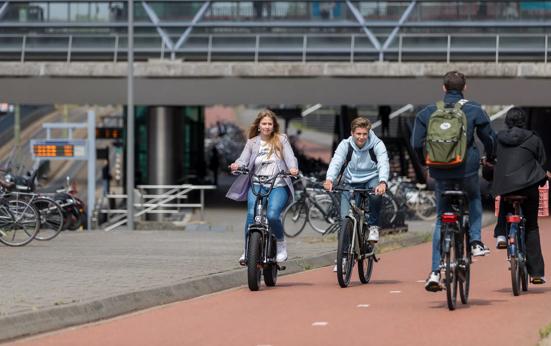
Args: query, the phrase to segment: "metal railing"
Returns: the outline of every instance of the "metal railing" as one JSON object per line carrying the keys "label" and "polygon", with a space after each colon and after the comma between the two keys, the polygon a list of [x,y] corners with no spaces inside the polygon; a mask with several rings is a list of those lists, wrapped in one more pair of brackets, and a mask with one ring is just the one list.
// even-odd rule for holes
{"label": "metal railing", "polygon": [[[213,185],[196,185],[185,184],[181,185],[138,185],[136,190],[139,202],[133,204],[137,211],[134,215],[135,219],[143,217],[148,214],[181,214],[183,209],[199,209],[200,215],[200,221],[204,221],[204,209],[205,205],[204,194],[204,190],[211,190],[217,187]],[[128,212],[125,206],[123,209],[109,209],[101,208],[97,209],[97,218],[101,214],[106,214],[109,225],[105,227],[105,231],[110,231],[127,223],[127,218],[123,216]],[[200,191],[199,202],[182,203],[181,200],[187,200],[189,192]],[[107,203],[100,203],[100,205],[106,204],[110,205],[109,200],[121,201],[129,197],[125,194],[117,195],[106,195]],[[152,190],[158,191],[166,191],[161,193],[148,193]],[[112,219],[111,215],[121,215],[116,219]]]}
{"label": "metal railing", "polygon": [[[188,43],[176,51],[176,58],[191,61],[203,61],[207,62],[220,61],[347,61],[352,63],[356,61],[377,61],[379,50],[362,34],[268,34],[200,34],[190,35]],[[384,51],[386,61],[406,61],[410,60],[441,61],[493,61],[497,63],[501,61],[531,61],[548,62],[550,50],[549,43],[549,34],[523,34],[519,33],[501,34],[417,34],[403,33],[397,35],[397,39]],[[126,35],[78,35],[44,34],[25,35],[13,34],[0,34],[0,52],[4,61],[99,61],[104,60],[116,62],[124,61],[126,54]],[[169,59],[166,47],[158,35],[135,35],[135,54],[137,60],[160,59]]]}

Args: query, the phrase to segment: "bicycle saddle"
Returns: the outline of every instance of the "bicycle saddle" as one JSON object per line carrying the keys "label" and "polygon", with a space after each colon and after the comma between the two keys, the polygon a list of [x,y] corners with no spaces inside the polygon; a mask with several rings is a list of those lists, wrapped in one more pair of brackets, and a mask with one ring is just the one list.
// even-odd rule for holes
{"label": "bicycle saddle", "polygon": [[448,190],[443,192],[442,191],[442,196],[451,197],[463,197],[467,198],[467,193],[463,191],[457,190]]}
{"label": "bicycle saddle", "polygon": [[509,196],[505,196],[503,197],[504,201],[513,202],[517,201],[521,202],[527,199],[527,197],[525,196],[515,195],[511,195]]}

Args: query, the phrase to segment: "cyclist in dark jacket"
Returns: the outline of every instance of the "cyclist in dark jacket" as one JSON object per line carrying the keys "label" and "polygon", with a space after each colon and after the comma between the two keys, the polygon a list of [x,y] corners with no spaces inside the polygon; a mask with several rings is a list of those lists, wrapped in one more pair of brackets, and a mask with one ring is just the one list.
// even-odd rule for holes
{"label": "cyclist in dark jacket", "polygon": [[[545,282],[544,275],[544,261],[541,250],[539,235],[538,219],[539,193],[538,186],[543,186],[547,179],[546,172],[543,167],[546,160],[545,150],[541,139],[533,132],[524,128],[526,123],[526,114],[519,108],[513,108],[507,112],[505,121],[508,129],[499,132],[497,136],[497,162],[494,168],[493,192],[497,195],[519,195],[528,197],[523,203],[523,214],[526,219],[525,227],[527,267],[532,283],[541,284]],[[507,248],[505,215],[513,212],[512,206],[501,198],[499,218],[494,233],[497,240],[497,249]]]}
{"label": "cyclist in dark jacket", "polygon": [[[425,286],[426,290],[433,292],[443,289],[440,282],[440,216],[446,207],[445,202],[440,196],[442,192],[459,184],[467,194],[469,199],[470,235],[472,252],[473,256],[484,256],[487,251],[481,240],[482,208],[479,181],[480,154],[475,143],[474,135],[475,131],[484,145],[486,153],[494,153],[495,133],[491,127],[489,117],[479,104],[470,100],[462,107],[467,119],[467,150],[464,163],[452,168],[441,168],[429,167],[429,175],[436,180],[436,201],[438,214],[433,235],[432,260],[432,268]],[[437,108],[434,103],[426,107],[417,114],[411,140],[412,145],[422,163],[424,163],[424,155],[425,141],[427,134],[427,126],[430,118]],[[445,74],[443,88],[445,92],[444,101],[447,107],[451,107],[464,98],[462,93],[466,88],[466,79],[462,73],[455,71],[451,71]]]}

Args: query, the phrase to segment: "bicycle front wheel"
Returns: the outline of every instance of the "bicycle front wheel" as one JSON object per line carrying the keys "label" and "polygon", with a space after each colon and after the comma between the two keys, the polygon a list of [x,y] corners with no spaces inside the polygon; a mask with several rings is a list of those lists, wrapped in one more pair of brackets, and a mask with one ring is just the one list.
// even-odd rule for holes
{"label": "bicycle front wheel", "polygon": [[63,213],[61,208],[53,199],[42,197],[40,197],[33,200],[32,204],[38,212],[40,217],[40,229],[36,237],[37,240],[42,240],[44,241],[53,239],[60,233],[63,228]]}
{"label": "bicycle front wheel", "polygon": [[282,220],[283,227],[284,233],[287,237],[292,238],[298,236],[303,230],[306,224],[307,220],[307,208],[306,204],[302,201],[295,201],[288,206],[283,213]]}
{"label": "bicycle front wheel", "polygon": [[[24,246],[33,240],[36,236],[39,230],[40,224],[40,218],[35,208],[30,204],[20,200],[10,200],[1,208],[5,208],[1,216],[3,226],[0,230],[0,241],[6,245],[11,246]],[[7,213],[11,214],[12,222],[6,223],[7,217]]]}
{"label": "bicycle front wheel", "polygon": [[340,287],[344,288],[349,285],[353,267],[354,263],[353,243],[352,242],[354,228],[353,224],[351,220],[347,218],[344,226],[341,230],[339,236],[337,254],[337,277]]}
{"label": "bicycle front wheel", "polygon": [[276,239],[272,234],[270,241],[270,248],[268,254],[268,258],[274,259],[274,263],[269,264],[263,269],[263,273],[264,281],[267,286],[271,287],[276,285],[278,272],[277,265],[275,262],[277,251],[277,243]]}
{"label": "bicycle front wheel", "polygon": [[261,249],[262,245],[262,239],[260,233],[256,232],[252,232],[249,237],[249,242],[247,250],[247,268],[248,286],[251,291],[258,291],[260,287],[261,277],[261,259],[262,253]]}

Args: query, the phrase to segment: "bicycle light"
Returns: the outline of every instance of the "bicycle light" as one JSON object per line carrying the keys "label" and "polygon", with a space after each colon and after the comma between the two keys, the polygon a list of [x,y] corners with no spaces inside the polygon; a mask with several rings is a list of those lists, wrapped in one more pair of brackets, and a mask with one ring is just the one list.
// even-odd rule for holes
{"label": "bicycle light", "polygon": [[506,222],[509,223],[519,223],[521,222],[521,218],[520,215],[507,215],[506,218]]}
{"label": "bicycle light", "polygon": [[454,223],[458,221],[458,218],[457,214],[453,213],[443,213],[441,217],[441,221],[444,223]]}

